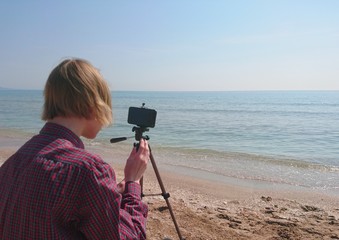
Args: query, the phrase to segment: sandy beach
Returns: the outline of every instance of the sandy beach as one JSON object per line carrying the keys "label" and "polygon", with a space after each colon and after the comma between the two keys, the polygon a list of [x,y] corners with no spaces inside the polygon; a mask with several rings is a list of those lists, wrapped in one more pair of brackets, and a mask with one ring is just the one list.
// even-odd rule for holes
{"label": "sandy beach", "polygon": [[[268,188],[245,187],[235,184],[228,184],[209,181],[178,174],[161,169],[160,174],[167,192],[171,195],[169,199],[180,230],[184,239],[287,239],[339,239],[339,197],[328,195],[308,189],[286,189],[275,186]],[[161,195],[155,196],[147,196],[143,199],[149,204],[149,213],[147,229],[148,239],[158,239],[162,240],[179,239],[165,201]],[[0,165],[24,143],[24,139],[2,132],[0,138]],[[153,170],[150,164],[144,178],[144,194],[157,194],[161,191]],[[112,150],[104,152],[94,146],[89,146],[90,151],[100,152],[105,160],[110,163],[116,172],[118,180],[122,178],[123,164],[112,162],[109,156],[122,153],[116,153]]]}

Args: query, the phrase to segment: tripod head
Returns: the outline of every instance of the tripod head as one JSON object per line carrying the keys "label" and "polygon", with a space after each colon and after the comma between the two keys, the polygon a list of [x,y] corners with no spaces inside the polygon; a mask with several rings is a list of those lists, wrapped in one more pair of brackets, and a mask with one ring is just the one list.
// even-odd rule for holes
{"label": "tripod head", "polygon": [[139,140],[144,139],[148,140],[150,139],[148,135],[143,135],[143,133],[149,131],[149,129],[145,127],[135,126],[132,128],[132,132],[135,132],[135,140],[137,141],[141,141]]}

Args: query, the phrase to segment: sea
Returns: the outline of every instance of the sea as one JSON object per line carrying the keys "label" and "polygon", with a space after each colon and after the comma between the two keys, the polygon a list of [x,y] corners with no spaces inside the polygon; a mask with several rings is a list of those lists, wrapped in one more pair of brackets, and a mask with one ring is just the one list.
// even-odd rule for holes
{"label": "sea", "polygon": [[[114,91],[112,95],[114,123],[100,132],[95,140],[84,140],[86,144],[107,148],[113,148],[122,144],[125,146],[133,144],[135,134],[132,124],[127,123],[129,107],[141,107],[144,103],[146,108],[153,109],[157,112],[155,126],[143,134],[148,135],[154,157],[160,168],[186,175],[214,181],[265,188],[279,186],[314,190],[339,196],[339,91],[230,91],[210,92]],[[44,123],[40,118],[43,105],[43,92],[39,90],[0,90],[0,131],[25,135],[38,133]],[[131,138],[123,142],[111,144],[110,138],[125,137]]]}

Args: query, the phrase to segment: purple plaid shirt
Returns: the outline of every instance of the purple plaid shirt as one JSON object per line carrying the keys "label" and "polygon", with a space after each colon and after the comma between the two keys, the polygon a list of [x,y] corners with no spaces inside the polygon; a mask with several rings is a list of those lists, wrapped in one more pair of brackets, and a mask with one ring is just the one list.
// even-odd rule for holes
{"label": "purple plaid shirt", "polygon": [[148,209],[146,204],[141,201],[141,190],[140,185],[132,182],[126,183],[125,193],[121,195],[117,190],[116,178],[113,169],[98,156],[86,151],[80,138],[68,129],[54,123],[46,123],[39,135],[34,136],[1,166],[0,171],[0,239],[146,239],[146,220]]}

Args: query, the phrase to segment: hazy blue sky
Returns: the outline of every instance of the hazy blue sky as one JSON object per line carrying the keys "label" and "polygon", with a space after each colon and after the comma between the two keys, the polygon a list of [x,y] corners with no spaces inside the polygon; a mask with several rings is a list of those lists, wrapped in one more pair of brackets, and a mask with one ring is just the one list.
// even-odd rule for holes
{"label": "hazy blue sky", "polygon": [[42,89],[50,71],[65,57],[80,57],[86,59],[99,68],[113,90],[301,90],[324,90],[339,89],[339,0],[238,0],[226,1],[208,0],[108,1],[60,1],[34,1],[5,0],[0,2],[0,72],[0,87],[30,89]]}

